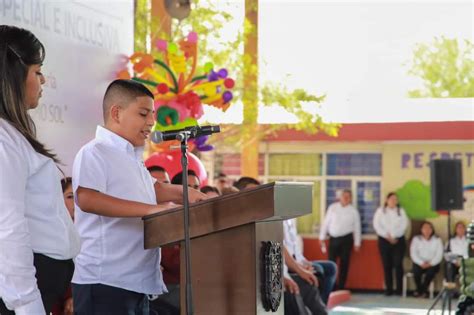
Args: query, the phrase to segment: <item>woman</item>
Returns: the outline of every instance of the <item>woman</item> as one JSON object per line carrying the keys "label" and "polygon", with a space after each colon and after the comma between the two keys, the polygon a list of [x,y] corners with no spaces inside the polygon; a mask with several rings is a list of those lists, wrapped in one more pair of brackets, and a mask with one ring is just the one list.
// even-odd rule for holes
{"label": "woman", "polygon": [[60,182],[62,174],[57,166],[58,158],[36,139],[35,128],[27,110],[37,108],[42,91],[42,86],[45,82],[41,69],[45,53],[43,45],[31,32],[12,26],[0,25],[0,202],[1,206],[0,217],[0,314],[49,314],[53,305],[60,300],[69,285],[74,269],[72,258],[78,254],[80,247],[79,237],[64,203]]}
{"label": "woman", "polygon": [[[463,258],[468,258],[468,243],[466,239],[466,226],[463,221],[458,221],[455,226],[455,230],[454,232],[455,236],[451,238],[450,243],[450,251],[451,253]],[[459,267],[459,264],[456,265]]]}
{"label": "woman", "polygon": [[373,221],[375,231],[378,236],[378,246],[381,257],[384,270],[385,284],[385,294],[389,296],[393,294],[392,270],[395,269],[396,277],[396,284],[395,295],[401,295],[402,291],[403,267],[403,259],[406,247],[405,239],[404,235],[407,227],[408,221],[404,209],[399,206],[396,193],[392,192],[387,195],[384,206],[376,210]]}
{"label": "woman", "polygon": [[466,238],[466,226],[463,221],[459,221],[455,224],[454,237],[450,238],[449,247],[449,251],[458,257],[453,263],[454,265],[453,271],[455,277],[459,274],[459,270],[461,263],[461,258],[468,258],[468,242]]}
{"label": "woman", "polygon": [[429,295],[427,291],[429,285],[439,270],[443,255],[443,245],[441,239],[435,235],[435,231],[432,222],[424,221],[420,228],[420,235],[414,237],[410,247],[410,256],[413,262],[413,272],[416,285],[416,291],[414,294],[415,297],[421,296],[428,297]]}

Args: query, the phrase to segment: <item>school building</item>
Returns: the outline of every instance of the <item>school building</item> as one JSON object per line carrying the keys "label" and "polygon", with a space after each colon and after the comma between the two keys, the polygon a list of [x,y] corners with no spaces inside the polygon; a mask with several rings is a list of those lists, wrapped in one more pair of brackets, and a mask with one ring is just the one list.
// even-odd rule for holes
{"label": "school building", "polygon": [[[430,194],[430,171],[429,164],[432,159],[458,159],[462,160],[463,180],[466,198],[465,210],[452,213],[452,222],[462,219],[468,223],[474,216],[474,192],[472,188],[474,184],[474,121],[460,121],[436,122],[377,123],[364,123],[344,124],[341,128],[338,137],[334,138],[321,134],[311,135],[292,130],[282,131],[264,140],[260,145],[259,178],[263,183],[275,181],[302,181],[314,183],[314,201],[312,214],[298,219],[299,232],[303,235],[305,255],[310,259],[325,259],[318,245],[319,225],[323,219],[328,205],[335,201],[340,190],[351,189],[353,193],[353,204],[360,210],[363,238],[362,249],[357,253],[353,252],[347,285],[351,289],[383,290],[383,271],[377,247],[377,238],[372,227],[372,219],[375,211],[384,201],[386,194],[392,191],[397,191],[402,206],[412,220],[430,219],[434,224],[437,232],[446,242],[447,232],[447,221],[445,215],[439,214],[431,209]],[[240,177],[240,153],[218,148],[214,151],[204,154],[202,158],[208,168],[210,178],[221,171],[234,179]],[[412,232],[409,227],[406,237],[411,238]],[[406,266],[412,266],[407,260]]]}

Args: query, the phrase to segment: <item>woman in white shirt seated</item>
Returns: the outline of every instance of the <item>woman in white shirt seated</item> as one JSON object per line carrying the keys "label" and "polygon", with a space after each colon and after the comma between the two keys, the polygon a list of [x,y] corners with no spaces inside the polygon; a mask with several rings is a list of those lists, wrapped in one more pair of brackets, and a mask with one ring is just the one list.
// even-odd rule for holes
{"label": "woman in white shirt seated", "polygon": [[450,252],[459,256],[463,258],[468,258],[468,243],[466,237],[466,226],[463,221],[458,221],[455,226],[455,230],[454,232],[455,236],[451,238],[450,243]]}
{"label": "woman in white shirt seated", "polygon": [[431,282],[439,270],[443,255],[443,245],[441,239],[435,235],[435,231],[432,222],[424,221],[420,228],[420,235],[414,237],[410,247],[410,256],[413,263],[413,270],[416,287],[415,297],[421,296],[428,297],[428,293],[427,290]]}
{"label": "woman in white shirt seated", "polygon": [[402,263],[406,247],[405,236],[404,236],[408,223],[408,219],[403,208],[399,207],[397,195],[392,191],[387,196],[384,206],[377,209],[374,216],[373,222],[375,231],[378,236],[378,246],[381,257],[384,270],[386,295],[393,295],[393,269],[395,269],[396,275],[396,285],[395,294],[401,295],[402,290],[403,268]]}
{"label": "woman in white shirt seated", "polygon": [[[466,227],[463,221],[458,221],[455,226],[455,230],[454,232],[455,236],[451,238],[449,244],[450,248],[449,249],[450,253],[457,255],[459,258],[468,258],[468,243],[465,235],[466,233]],[[456,275],[460,266],[460,259],[459,259],[454,263],[456,267],[455,270]]]}

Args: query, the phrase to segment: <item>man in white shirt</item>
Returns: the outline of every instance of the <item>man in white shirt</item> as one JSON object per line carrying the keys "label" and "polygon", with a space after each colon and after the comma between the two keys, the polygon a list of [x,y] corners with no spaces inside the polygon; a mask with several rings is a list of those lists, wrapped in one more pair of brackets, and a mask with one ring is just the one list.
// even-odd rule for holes
{"label": "man in white shirt", "polygon": [[[76,268],[72,282],[75,315],[85,315],[148,314],[148,295],[166,292],[160,268],[160,249],[145,250],[144,245],[142,216],[172,207],[168,204],[156,205],[171,201],[180,203],[182,199],[182,187],[176,185],[162,184],[153,179],[145,167],[142,158],[144,144],[153,124],[153,94],[141,84],[128,80],[115,80],[108,87],[104,97],[103,107],[105,127],[97,127],[96,138],[81,148],[75,159],[73,169],[73,187],[76,199],[76,224],[83,243],[82,249],[75,262]],[[190,188],[189,193],[190,203],[207,197],[201,193]]]}
{"label": "man in white shirt", "polygon": [[338,285],[339,289],[344,289],[348,273],[352,246],[354,246],[355,251],[359,251],[361,244],[361,229],[360,216],[358,210],[352,206],[352,192],[349,190],[344,190],[342,194],[339,202],[334,203],[329,206],[320,232],[320,242],[323,252],[326,251],[324,241],[329,233],[329,260],[336,262],[337,258],[340,258],[340,272]]}

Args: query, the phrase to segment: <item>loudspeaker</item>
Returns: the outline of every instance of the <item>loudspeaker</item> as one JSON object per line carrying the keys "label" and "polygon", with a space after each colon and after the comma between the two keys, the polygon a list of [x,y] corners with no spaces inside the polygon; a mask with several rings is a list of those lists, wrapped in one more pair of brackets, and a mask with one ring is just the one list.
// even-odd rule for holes
{"label": "loudspeaker", "polygon": [[462,167],[461,160],[454,160],[431,160],[431,193],[432,209],[437,210],[463,210]]}

